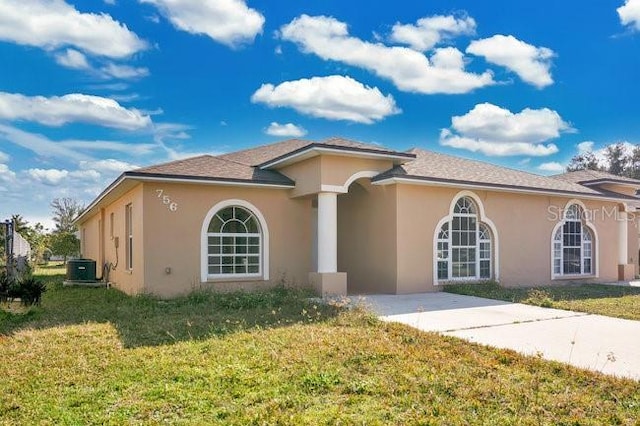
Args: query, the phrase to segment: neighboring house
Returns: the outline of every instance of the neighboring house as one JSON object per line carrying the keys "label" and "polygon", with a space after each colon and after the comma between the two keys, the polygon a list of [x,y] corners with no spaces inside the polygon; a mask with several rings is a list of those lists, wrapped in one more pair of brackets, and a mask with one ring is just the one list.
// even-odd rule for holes
{"label": "neighboring house", "polygon": [[372,145],[335,138],[319,142],[292,140],[218,156],[206,155],[125,172],[91,203],[78,220],[84,256],[117,266],[108,275],[113,285],[128,293],[153,293],[167,298],[202,287],[218,289],[256,289],[284,282],[291,285],[312,286],[320,293],[405,293],[437,291],[442,283],[493,280],[507,286],[522,286],[627,280],[634,278],[638,268],[638,233],[635,212],[640,181],[589,171],[546,177],[485,163],[417,149],[399,152]]}

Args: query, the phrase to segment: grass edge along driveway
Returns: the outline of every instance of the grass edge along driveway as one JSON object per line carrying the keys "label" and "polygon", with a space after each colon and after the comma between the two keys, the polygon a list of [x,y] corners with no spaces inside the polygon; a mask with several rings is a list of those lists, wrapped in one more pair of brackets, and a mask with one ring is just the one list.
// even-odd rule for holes
{"label": "grass edge along driveway", "polygon": [[630,287],[596,284],[581,284],[547,287],[525,288],[510,288],[502,287],[495,283],[482,283],[452,284],[444,286],[444,291],[452,293],[507,301],[517,303],[523,303],[537,306],[569,310],[633,320],[640,320],[640,287]]}

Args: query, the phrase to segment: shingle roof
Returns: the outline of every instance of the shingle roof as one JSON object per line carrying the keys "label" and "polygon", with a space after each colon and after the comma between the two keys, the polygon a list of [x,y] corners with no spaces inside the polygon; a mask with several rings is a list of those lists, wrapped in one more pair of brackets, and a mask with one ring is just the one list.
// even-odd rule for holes
{"label": "shingle roof", "polygon": [[294,185],[293,181],[278,172],[269,170],[263,170],[248,165],[209,155],[199,156],[138,169],[125,173],[126,176],[137,177],[167,177],[186,179],[203,179],[207,180],[239,182],[244,181],[261,184]]}
{"label": "shingle roof", "polygon": [[601,182],[604,181],[609,181],[627,183],[635,184],[640,186],[640,180],[638,180],[601,171],[591,170],[581,170],[575,171],[552,176],[550,177],[569,182],[584,184]]}
{"label": "shingle roof", "polygon": [[372,181],[380,181],[390,178],[402,178],[441,183],[487,186],[505,189],[519,190],[546,191],[569,194],[622,198],[632,198],[593,187],[585,186],[585,182],[616,179],[640,185],[640,181],[611,175],[603,172],[587,171],[575,172],[549,177],[507,168],[484,162],[418,149],[413,149],[403,153],[393,151],[377,145],[367,144],[340,138],[332,138],[319,142],[297,139],[292,139],[273,144],[230,153],[218,156],[205,155],[125,172],[125,176],[140,177],[177,178],[181,179],[241,182],[256,184],[294,186],[294,182],[277,171],[259,167],[313,147],[340,149],[352,152],[378,153],[405,157],[407,162],[392,168],[375,177]]}
{"label": "shingle roof", "polygon": [[259,166],[280,158],[286,157],[294,153],[313,147],[329,148],[353,151],[366,152],[374,152],[383,154],[398,155],[405,156],[406,153],[390,150],[384,147],[377,145],[363,143],[338,137],[334,137],[319,142],[297,139],[292,139],[273,144],[258,147],[226,154],[219,156],[219,158],[230,160],[252,166]]}
{"label": "shingle roof", "polygon": [[499,166],[492,164],[419,149],[413,149],[408,151],[416,155],[416,159],[400,166],[395,167],[372,179],[377,182],[392,177],[445,182],[449,182],[465,184],[486,185],[506,188],[540,190],[546,190],[556,192],[595,195],[603,195],[599,191],[574,183]]}

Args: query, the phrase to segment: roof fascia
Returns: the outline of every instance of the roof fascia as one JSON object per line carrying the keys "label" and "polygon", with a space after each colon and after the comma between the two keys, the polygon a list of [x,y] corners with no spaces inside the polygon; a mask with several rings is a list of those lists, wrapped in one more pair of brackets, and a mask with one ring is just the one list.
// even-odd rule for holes
{"label": "roof fascia", "polygon": [[385,159],[393,161],[394,165],[402,164],[415,159],[415,155],[408,153],[377,152],[373,150],[369,150],[354,148],[329,147],[316,144],[312,144],[259,165],[260,169],[268,169],[277,167],[283,167],[310,158],[323,154],[331,154],[345,156],[364,158]]}
{"label": "roof fascia", "polygon": [[558,191],[519,187],[509,187],[501,185],[482,184],[478,184],[470,182],[450,181],[443,181],[431,179],[419,179],[391,177],[372,182],[373,185],[388,185],[401,183],[406,184],[430,186],[451,187],[466,189],[476,189],[515,193],[538,195],[546,195],[566,197],[577,197],[587,199],[591,199],[616,202],[627,201],[635,201],[629,197],[608,197],[604,195],[590,194],[568,191]]}
{"label": "roof fascia", "polygon": [[137,175],[130,172],[125,172],[113,182],[97,197],[90,204],[78,218],[73,223],[79,223],[100,205],[103,200],[117,188],[127,181],[138,182],[155,182],[178,183],[231,186],[254,187],[269,189],[291,189],[295,187],[295,183],[289,184],[264,183],[238,180],[205,179],[178,177],[146,176],[141,174]]}

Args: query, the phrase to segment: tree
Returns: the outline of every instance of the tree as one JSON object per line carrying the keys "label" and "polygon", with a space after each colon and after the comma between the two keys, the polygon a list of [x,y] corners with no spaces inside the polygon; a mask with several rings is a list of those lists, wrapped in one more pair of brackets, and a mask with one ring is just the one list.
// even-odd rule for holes
{"label": "tree", "polygon": [[70,198],[56,198],[50,203],[53,210],[53,220],[55,224],[55,232],[66,233],[72,233],[77,231],[77,227],[74,223],[75,219],[83,212],[84,206],[74,199]]}
{"label": "tree", "polygon": [[50,235],[51,242],[50,247],[52,254],[62,256],[64,264],[66,265],[67,257],[79,255],[80,249],[80,242],[74,234],[70,232],[57,232]]}
{"label": "tree", "polygon": [[610,145],[606,148],[605,155],[609,164],[608,168],[608,172],[612,174],[621,176],[625,175],[625,171],[626,171],[630,162],[630,158],[626,154],[624,145],[622,143],[618,143],[613,145]]}
{"label": "tree", "polygon": [[601,170],[596,157],[594,153],[590,151],[574,156],[567,167],[567,172],[582,170]]}
{"label": "tree", "polygon": [[46,233],[43,225],[39,222],[32,226],[28,226],[21,234],[29,243],[31,247],[31,256],[33,261],[37,264],[41,263],[45,260],[44,255],[48,250],[50,235]]}
{"label": "tree", "polygon": [[640,145],[636,145],[633,149],[632,153],[630,158],[629,165],[627,172],[627,176],[636,179],[640,179]]}
{"label": "tree", "polygon": [[14,232],[20,233],[24,238],[26,232],[29,228],[28,221],[27,221],[19,214],[13,214],[11,217],[11,222],[12,220]]}

